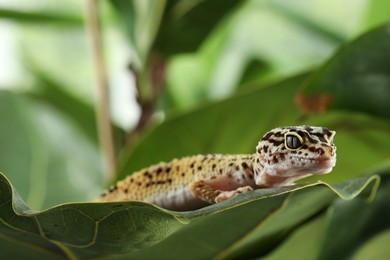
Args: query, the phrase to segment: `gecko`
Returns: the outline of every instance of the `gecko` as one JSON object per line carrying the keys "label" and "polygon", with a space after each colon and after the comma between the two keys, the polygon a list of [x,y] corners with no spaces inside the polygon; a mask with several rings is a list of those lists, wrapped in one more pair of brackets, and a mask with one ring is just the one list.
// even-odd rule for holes
{"label": "gecko", "polygon": [[219,154],[199,155],[191,156],[160,163],[140,170],[113,185],[98,198],[97,202],[126,201],[141,201],[151,203],[170,210],[183,211],[196,209],[211,204],[222,202],[239,194],[257,189],[278,187],[292,185],[297,180],[313,175],[325,174],[331,172],[336,163],[336,147],[333,140],[336,133],[324,127],[310,126],[287,126],[273,129],[265,134],[258,143],[255,153],[251,154],[225,155]]}

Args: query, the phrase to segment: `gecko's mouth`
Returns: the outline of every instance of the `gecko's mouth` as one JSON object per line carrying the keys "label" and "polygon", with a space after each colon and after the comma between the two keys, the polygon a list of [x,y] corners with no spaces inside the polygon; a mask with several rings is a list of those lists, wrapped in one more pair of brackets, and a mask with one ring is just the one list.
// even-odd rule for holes
{"label": "gecko's mouth", "polygon": [[305,161],[313,163],[330,164],[335,164],[336,160],[336,157],[326,158],[314,157],[296,156],[290,156],[288,157],[292,160],[296,160],[300,161],[305,162]]}
{"label": "gecko's mouth", "polygon": [[298,173],[303,175],[306,174],[325,174],[331,172],[336,163],[336,157],[326,158],[327,157],[315,158],[300,156],[291,156],[291,160],[295,160],[296,162],[292,168],[295,168],[295,173]]}
{"label": "gecko's mouth", "polygon": [[336,158],[329,158],[331,159],[327,159],[317,160],[319,166],[323,168],[323,170],[318,172],[317,174],[324,174],[329,173],[336,164]]}
{"label": "gecko's mouth", "polygon": [[334,158],[326,158],[324,159],[314,159],[313,161],[313,165],[311,169],[313,174],[326,174],[332,171],[332,169],[335,165],[336,163],[336,159]]}

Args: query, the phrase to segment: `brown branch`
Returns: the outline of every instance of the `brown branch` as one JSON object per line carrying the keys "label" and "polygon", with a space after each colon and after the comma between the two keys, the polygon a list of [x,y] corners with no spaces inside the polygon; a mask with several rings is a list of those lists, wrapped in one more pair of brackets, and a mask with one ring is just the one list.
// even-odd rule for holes
{"label": "brown branch", "polygon": [[[164,87],[165,81],[165,72],[166,67],[165,60],[156,52],[152,52],[148,61],[149,66],[144,76],[149,78],[146,80],[141,80],[140,75],[141,73],[136,70],[129,64],[129,69],[134,76],[136,80],[135,84],[137,91],[137,102],[141,110],[141,114],[137,124],[135,128],[127,136],[127,145],[131,144],[146,127],[151,123],[155,110],[156,104],[161,93]],[[149,88],[146,96],[142,90],[142,89],[146,87]],[[144,84],[146,81],[150,84],[146,86],[142,86],[139,84]]]}
{"label": "brown branch", "polygon": [[91,42],[92,47],[92,51],[96,73],[97,81],[96,92],[97,98],[96,107],[96,111],[98,134],[102,152],[105,159],[107,173],[106,177],[107,181],[111,181],[115,178],[116,168],[116,161],[115,152],[112,129],[109,113],[108,88],[107,79],[107,74],[104,60],[98,16],[98,11],[97,0],[87,0],[86,15],[87,28]]}

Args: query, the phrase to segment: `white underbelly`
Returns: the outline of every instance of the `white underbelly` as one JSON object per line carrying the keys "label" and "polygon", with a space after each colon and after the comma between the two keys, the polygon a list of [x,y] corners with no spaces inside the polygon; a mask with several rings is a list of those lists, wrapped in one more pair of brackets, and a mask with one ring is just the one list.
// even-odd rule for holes
{"label": "white underbelly", "polygon": [[169,192],[156,197],[150,197],[145,199],[146,202],[152,203],[166,209],[180,211],[185,211],[192,210],[200,208],[209,204],[193,196],[192,192],[190,191],[189,187],[185,187],[178,189],[169,191]]}

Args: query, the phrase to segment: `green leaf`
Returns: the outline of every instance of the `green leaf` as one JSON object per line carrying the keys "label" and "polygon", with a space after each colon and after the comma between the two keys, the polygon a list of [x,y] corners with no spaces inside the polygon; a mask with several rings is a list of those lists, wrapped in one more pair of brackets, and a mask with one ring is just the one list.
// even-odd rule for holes
{"label": "green leaf", "polygon": [[217,25],[221,20],[225,18],[227,14],[234,11],[244,1],[226,0],[203,1],[193,0],[186,1],[168,0],[167,4],[159,32],[156,38],[155,45],[155,49],[167,56],[170,56],[178,53],[193,52],[201,45],[204,40]]}
{"label": "green leaf", "polygon": [[353,259],[357,260],[374,259],[386,259],[389,257],[390,253],[389,243],[390,239],[390,229],[387,229],[374,237],[367,242],[364,246],[360,248],[356,254],[354,255]]}
{"label": "green leaf", "polygon": [[359,249],[363,245],[372,238],[384,231],[390,229],[390,224],[388,220],[390,219],[390,171],[388,170],[381,174],[381,185],[374,200],[369,204],[367,200],[359,199],[349,201],[337,200],[328,211],[327,220],[326,224],[327,228],[322,246],[321,259],[342,259],[351,258]]}
{"label": "green leaf", "polygon": [[[248,232],[226,248],[219,252],[216,258],[223,259],[251,258],[268,253],[271,249],[280,243],[281,239],[285,238],[289,232],[303,223],[323,209],[327,207],[335,196],[330,190],[325,189],[322,187],[317,187],[296,192],[287,197],[286,198],[283,203],[277,210],[273,211],[272,215],[258,222],[257,225],[248,230]],[[244,219],[248,218],[240,218]]]}
{"label": "green leaf", "polygon": [[[319,183],[292,186],[273,189],[261,189],[238,196],[230,200],[195,211],[185,212],[173,212],[161,209],[155,206],[140,202],[90,203],[72,203],[60,205],[40,212],[31,211],[21,199],[4,175],[0,174],[0,239],[6,240],[14,249],[21,245],[30,245],[25,249],[32,248],[32,255],[36,250],[43,254],[54,254],[60,257],[64,255],[71,257],[89,257],[128,252],[144,248],[144,250],[133,252],[134,256],[167,256],[179,252],[189,246],[200,256],[210,256],[218,254],[240,255],[245,254],[255,255],[268,251],[285,236],[286,232],[328,205],[336,196],[330,191],[344,189],[343,185],[329,189]],[[374,193],[378,177],[364,177],[346,185],[353,187],[349,197],[354,197],[369,184]],[[221,232],[225,232],[226,236],[213,244],[215,236],[220,236]],[[253,245],[259,242],[263,245],[261,250],[254,250]],[[175,250],[165,245],[176,244]],[[270,236],[273,242],[269,244]],[[254,227],[254,232],[249,232]],[[161,241],[157,246],[153,245]]]}
{"label": "green leaf", "polygon": [[325,230],[325,218],[324,214],[320,215],[307,223],[303,225],[298,229],[293,232],[281,245],[264,258],[270,260],[283,260],[292,258],[296,259],[307,260],[318,259],[318,256],[321,246],[323,234]]}
{"label": "green leaf", "polygon": [[23,22],[29,24],[46,24],[44,25],[51,24],[57,26],[61,25],[66,26],[70,26],[83,27],[83,18],[79,16],[73,15],[68,15],[61,13],[56,13],[44,11],[24,11],[4,8],[0,8],[0,19],[6,19],[18,22]]}
{"label": "green leaf", "polygon": [[[12,244],[15,239],[22,243],[26,243],[36,248],[40,251],[56,253],[60,256],[64,254],[69,256],[76,255],[80,257],[126,251],[152,245],[170,234],[182,224],[171,215],[167,214],[153,206],[141,203],[81,204],[65,204],[40,212],[33,212],[27,207],[12,188],[6,178],[0,173],[0,231]],[[57,244],[63,251],[58,251]]]}
{"label": "green leaf", "polygon": [[332,97],[332,108],[337,109],[345,109],[359,111],[386,118],[390,118],[390,77],[390,73],[389,69],[390,63],[390,39],[389,22],[372,30],[356,39],[356,40],[344,46],[321,68],[312,77],[305,85],[304,93],[308,95],[319,94],[324,94]]}
{"label": "green leaf", "polygon": [[121,0],[112,0],[108,1],[110,2],[114,9],[118,14],[125,29],[127,33],[127,34],[132,42],[135,42],[136,33],[136,29],[135,6],[135,1]]}
{"label": "green leaf", "polygon": [[120,25],[123,25],[130,40],[131,45],[134,51],[136,56],[132,63],[134,70],[143,72],[148,65],[147,63],[154,40],[158,31],[166,3],[165,0],[158,1],[144,0],[111,0],[110,2],[117,14],[120,20]]}
{"label": "green leaf", "polygon": [[365,9],[365,18],[363,21],[363,27],[366,29],[370,29],[379,25],[382,24],[390,19],[390,2],[386,1],[376,0],[372,0],[367,2],[367,6]]}
{"label": "green leaf", "polygon": [[271,66],[264,61],[256,59],[252,59],[247,64],[243,74],[240,81],[238,85],[240,90],[245,89],[256,88],[254,87],[259,88],[263,79],[265,75],[271,71]]}

